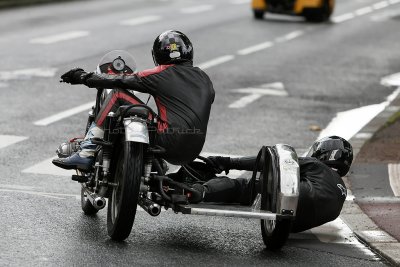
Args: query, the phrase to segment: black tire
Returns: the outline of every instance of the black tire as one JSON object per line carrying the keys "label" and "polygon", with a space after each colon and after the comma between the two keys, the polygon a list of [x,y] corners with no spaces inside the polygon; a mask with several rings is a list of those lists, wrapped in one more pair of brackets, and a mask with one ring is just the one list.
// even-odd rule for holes
{"label": "black tire", "polygon": [[[265,160],[260,179],[261,193],[262,198],[261,205],[261,209],[275,213],[277,213],[277,204],[280,181],[280,175],[277,169],[273,149],[267,148],[264,158]],[[292,224],[290,220],[261,220],[261,229],[262,237],[267,249],[272,250],[277,250],[282,248],[286,242],[289,236]]]}
{"label": "black tire", "polygon": [[253,10],[253,12],[254,18],[259,20],[263,19],[264,15],[265,12],[261,10]]}
{"label": "black tire", "polygon": [[266,220],[261,220],[261,228],[263,240],[265,245],[267,249],[272,250],[279,250],[285,245],[290,233],[292,222],[289,220],[274,221]]}
{"label": "black tire", "polygon": [[330,0],[324,0],[322,7],[320,8],[307,9],[304,11],[304,15],[307,21],[312,22],[324,22],[329,20],[334,8],[334,1]]}
{"label": "black tire", "polygon": [[125,240],[130,234],[135,218],[139,194],[140,184],[143,168],[143,144],[132,142],[123,142],[119,149],[115,150],[120,152],[117,158],[116,165],[113,171],[113,182],[118,184],[113,190],[108,202],[107,225],[108,234],[113,240],[120,241]]}
{"label": "black tire", "polygon": [[97,213],[99,211],[93,207],[93,206],[87,198],[84,187],[82,187],[81,190],[81,207],[83,211],[86,215],[93,215]]}

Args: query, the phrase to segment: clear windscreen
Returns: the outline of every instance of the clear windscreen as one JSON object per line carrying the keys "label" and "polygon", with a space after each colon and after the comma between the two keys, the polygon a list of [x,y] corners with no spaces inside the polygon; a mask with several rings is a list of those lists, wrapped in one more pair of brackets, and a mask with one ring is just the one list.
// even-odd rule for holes
{"label": "clear windscreen", "polygon": [[135,61],[132,55],[126,51],[122,50],[113,50],[102,57],[97,67],[97,73],[103,73],[113,75],[129,75],[135,73],[137,66]]}

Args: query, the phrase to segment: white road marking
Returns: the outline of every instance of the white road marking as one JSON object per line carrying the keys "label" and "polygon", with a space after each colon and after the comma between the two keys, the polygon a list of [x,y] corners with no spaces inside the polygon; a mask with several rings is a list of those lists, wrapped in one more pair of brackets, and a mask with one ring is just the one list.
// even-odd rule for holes
{"label": "white road marking", "polygon": [[88,31],[68,31],[70,32],[66,32],[59,34],[43,37],[35,38],[30,40],[30,43],[35,44],[51,44],[59,42],[64,41],[75,39],[87,36],[90,34]]}
{"label": "white road marking", "polygon": [[197,6],[184,8],[180,9],[181,13],[188,14],[192,14],[199,13],[207,11],[214,9],[214,6],[212,5],[200,5],[202,6]]}
{"label": "white road marking", "polygon": [[398,164],[394,164],[390,163],[392,164],[388,164],[388,170],[390,185],[394,194],[396,197],[400,197],[400,163]]}
{"label": "white road marking", "polygon": [[400,3],[400,0],[389,0],[389,3],[392,4]]}
{"label": "white road marking", "polygon": [[248,88],[234,89],[230,92],[248,94],[248,95],[243,97],[229,105],[229,108],[243,108],[265,95],[281,96],[283,97],[288,95],[287,91],[285,89],[283,84],[279,82],[275,83],[271,83],[262,85],[258,88]]}
{"label": "white road marking", "polygon": [[225,55],[227,56],[222,56],[206,62],[199,64],[198,67],[204,70],[221,64],[225,63],[234,59],[236,57],[232,55]]}
{"label": "white road marking", "polygon": [[311,232],[322,242],[327,243],[346,244],[354,246],[363,251],[367,255],[372,256],[375,261],[380,259],[367,247],[359,241],[351,229],[344,223],[342,219],[338,218],[331,222],[325,224],[321,226],[311,229]]}
{"label": "white road marking", "polygon": [[281,37],[286,41],[289,41],[299,37],[303,35],[304,33],[303,31],[299,30],[297,30],[285,35],[286,36]]}
{"label": "white road marking", "polygon": [[273,43],[268,41],[269,42],[266,42],[259,44],[243,49],[239,50],[237,53],[237,54],[242,55],[246,55],[263,50],[268,48],[273,47],[274,44]]}
{"label": "white road marking", "polygon": [[361,234],[364,236],[368,237],[369,240],[373,240],[373,243],[379,242],[383,243],[381,242],[397,242],[393,237],[389,235],[385,232],[380,230],[368,230],[364,231],[361,231]]}
{"label": "white road marking", "polygon": [[318,139],[320,139],[327,136],[336,135],[340,136],[348,140],[357,133],[369,122],[377,115],[385,109],[385,105],[381,104],[375,104],[354,109],[338,113],[332,120],[326,128],[320,132]]}
{"label": "white road marking", "polygon": [[22,185],[16,185],[4,184],[0,184],[0,188],[10,189],[25,190],[32,190],[36,188],[37,187]]}
{"label": "white road marking", "polygon": [[[274,46],[274,42],[268,41],[262,43],[242,49],[237,52],[238,55],[246,55],[264,50],[270,48]],[[296,30],[285,35],[277,38],[274,40],[278,43],[280,43],[292,40],[301,36],[305,33],[304,32],[300,30]]]}
{"label": "white road marking", "polygon": [[42,78],[54,77],[57,71],[57,68],[33,68],[29,69],[23,69],[12,71],[0,71],[0,81],[4,81],[24,79],[29,79],[33,77],[44,77]]}
{"label": "white road marking", "polygon": [[400,198],[398,197],[393,196],[391,197],[369,197],[355,198],[356,202],[359,203],[364,203],[369,204],[367,203],[382,204],[400,204]]}
{"label": "white road marking", "polygon": [[34,195],[36,195],[48,198],[61,199],[65,199],[65,198],[54,196],[50,195],[52,194],[47,194],[39,192],[31,191],[21,190],[5,189],[1,189],[0,187],[0,192],[7,192],[22,193]]}
{"label": "white road marking", "polygon": [[378,15],[371,16],[371,20],[376,22],[385,21],[393,18],[400,15],[400,10],[388,10],[381,13],[376,14]]}
{"label": "white road marking", "polygon": [[379,2],[375,4],[372,5],[372,7],[376,10],[377,10],[387,7],[389,5],[388,1],[383,1]]}
{"label": "white road marking", "polygon": [[258,94],[251,94],[246,96],[245,96],[241,98],[233,103],[229,105],[229,108],[243,108],[257,100],[263,96],[264,95]]}
{"label": "white road marking", "polygon": [[336,117],[334,117],[327,127],[323,130],[321,132],[318,139],[328,136],[333,135],[337,135],[342,137],[348,140],[356,134],[369,122],[387,107],[400,93],[400,87],[389,96],[385,102],[378,104],[371,105],[358,108],[347,111],[337,113]]}
{"label": "white road marking", "polygon": [[90,110],[90,109],[94,104],[94,102],[91,102],[84,104],[74,108],[64,111],[46,118],[42,119],[38,121],[34,122],[34,125],[41,126],[46,126],[53,123],[61,120],[76,114],[80,113],[84,111]]}
{"label": "white road marking", "polygon": [[369,139],[374,135],[371,133],[365,133],[359,132],[361,133],[357,133],[354,137],[360,139]]}
{"label": "white road marking", "polygon": [[72,174],[76,174],[76,170],[65,170],[56,166],[52,164],[52,159],[56,157],[52,157],[47,159],[32,166],[23,170],[22,169],[22,173],[41,174],[47,175],[62,176],[71,176]]}
{"label": "white road marking", "polygon": [[161,20],[162,18],[161,16],[151,15],[150,16],[146,16],[134,18],[126,20],[121,21],[120,24],[122,25],[133,26],[140,25],[144,24]]}
{"label": "white road marking", "polygon": [[229,3],[236,5],[245,4],[249,4],[250,2],[250,0],[233,0]]}
{"label": "white road marking", "polygon": [[368,6],[367,7],[361,8],[355,11],[354,13],[358,16],[366,15],[367,14],[373,12],[373,8]]}
{"label": "white road marking", "polygon": [[20,136],[4,135],[0,135],[0,149],[25,140],[29,138],[28,137]]}
{"label": "white road marking", "polygon": [[337,23],[341,23],[355,18],[355,15],[352,13],[345,13],[347,14],[340,15],[332,18],[332,22]]}

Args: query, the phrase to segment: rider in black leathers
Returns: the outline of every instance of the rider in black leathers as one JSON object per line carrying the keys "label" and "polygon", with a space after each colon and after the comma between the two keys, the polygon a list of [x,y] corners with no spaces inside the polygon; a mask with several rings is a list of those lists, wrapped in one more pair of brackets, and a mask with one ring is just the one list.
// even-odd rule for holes
{"label": "rider in black leathers", "polygon": [[97,137],[102,138],[104,131],[103,125],[105,118],[110,111],[115,112],[120,105],[137,104],[143,103],[129,91],[119,89],[129,89],[150,94],[155,98],[159,116],[155,144],[162,147],[167,151],[161,157],[173,164],[184,164],[192,161],[198,156],[204,144],[211,107],[215,94],[212,83],[207,74],[197,67],[193,67],[193,47],[186,35],[177,31],[167,31],[157,37],[153,46],[153,57],[157,68],[140,72],[134,75],[119,76],[104,74],[87,73],[80,69],[74,69],[61,76],[64,82],[75,84],[83,84],[89,87],[98,88],[115,88],[107,97],[100,110],[84,141],[81,145],[81,150],[69,157],[54,159],[53,163],[61,168],[72,169],[88,170],[93,166],[95,146],[90,142],[90,138]]}
{"label": "rider in black leathers", "polygon": [[[344,139],[336,136],[332,136],[320,140],[314,143],[307,156],[299,158],[300,172],[300,179],[299,200],[295,219],[292,226],[292,232],[298,232],[310,229],[336,219],[339,215],[347,195],[346,187],[341,177],[346,175],[351,165],[353,157],[352,146]],[[203,184],[196,184],[192,187],[201,192],[203,197],[195,200],[191,199],[191,203],[200,201],[209,202],[239,203],[243,205],[251,205],[254,198],[251,194],[250,181],[244,178],[232,179],[223,176],[211,178],[212,174],[208,173],[210,180]],[[209,167],[219,174],[223,171],[227,172],[232,169],[240,170],[253,171],[256,163],[256,157],[228,158],[230,157],[209,157]],[[201,173],[205,173],[204,170],[210,170],[210,168],[201,168],[202,164],[193,164],[191,165]],[[185,175],[185,172],[181,171],[180,175]]]}

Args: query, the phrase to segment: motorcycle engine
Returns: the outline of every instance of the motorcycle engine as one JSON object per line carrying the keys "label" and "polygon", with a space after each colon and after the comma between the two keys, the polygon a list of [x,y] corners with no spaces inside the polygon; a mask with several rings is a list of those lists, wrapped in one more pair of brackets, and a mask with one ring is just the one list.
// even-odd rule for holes
{"label": "motorcycle engine", "polygon": [[79,150],[81,140],[74,140],[69,142],[60,144],[60,145],[56,151],[57,154],[59,158],[66,158],[70,156]]}

